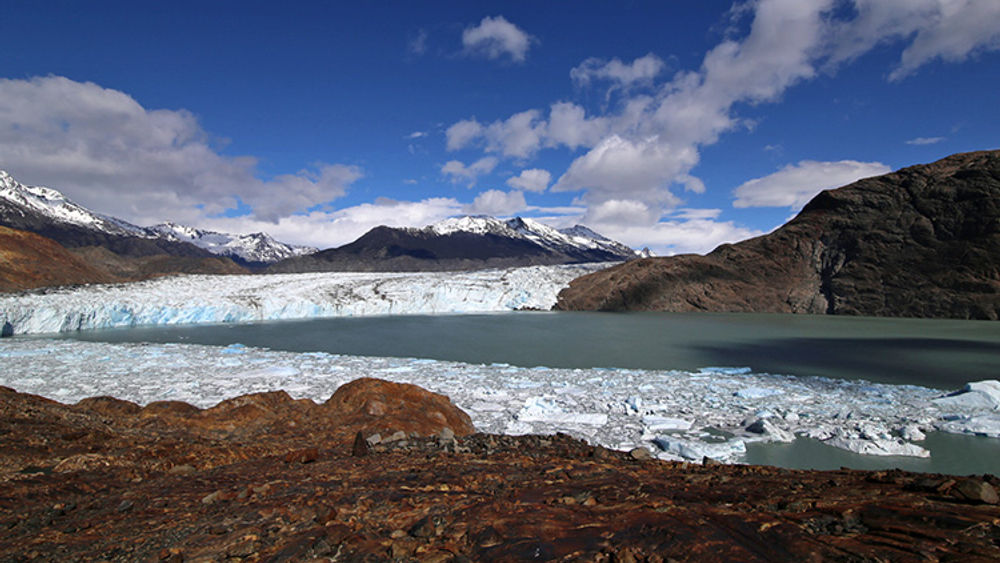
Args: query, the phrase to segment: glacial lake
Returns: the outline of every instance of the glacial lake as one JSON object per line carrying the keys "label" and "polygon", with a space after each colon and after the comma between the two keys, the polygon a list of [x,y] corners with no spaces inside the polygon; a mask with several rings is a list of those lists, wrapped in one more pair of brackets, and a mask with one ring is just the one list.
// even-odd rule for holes
{"label": "glacial lake", "polygon": [[348,355],[424,358],[472,363],[504,363],[520,367],[665,369],[694,370],[707,366],[749,367],[755,372],[868,380],[876,382],[955,389],[971,381],[1000,378],[1000,322],[762,314],[662,313],[517,312],[486,314],[354,317],[241,324],[158,326],[63,333],[58,337],[103,342],[170,342],[215,345],[240,344],[294,352],[323,352]]}
{"label": "glacial lake", "polygon": [[[578,368],[609,368],[694,371],[707,366],[749,367],[753,372],[846,379],[954,390],[971,381],[1000,378],[1000,323],[973,321],[747,314],[595,313],[520,312],[487,314],[363,317],[239,324],[163,326],[85,331],[60,335],[54,338],[113,343],[171,343],[228,346],[238,344],[287,352],[322,352],[341,355],[431,359],[480,364],[504,364],[521,367]],[[910,470],[962,474],[1000,472],[1000,439],[932,432],[922,445],[931,451],[931,458],[861,456],[803,437],[790,444],[750,444],[744,461],[795,468],[835,469],[843,466],[861,469],[901,468]]]}

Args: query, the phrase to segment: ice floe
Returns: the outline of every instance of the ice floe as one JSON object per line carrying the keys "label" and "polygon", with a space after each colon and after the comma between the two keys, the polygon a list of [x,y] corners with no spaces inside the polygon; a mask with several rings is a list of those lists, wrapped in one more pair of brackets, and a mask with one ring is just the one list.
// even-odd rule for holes
{"label": "ice floe", "polygon": [[[529,433],[565,432],[620,451],[643,445],[662,459],[741,461],[749,442],[788,441],[797,436],[813,437],[830,445],[866,455],[927,456],[927,450],[917,444],[926,432],[935,430],[1000,437],[1000,410],[977,401],[942,401],[942,391],[923,387],[757,373],[745,369],[711,368],[695,372],[663,370],[522,368],[502,364],[482,365],[421,359],[344,356],[321,353],[293,353],[234,345],[224,347],[183,344],[115,344],[35,338],[11,338],[0,341],[0,385],[69,402],[96,395],[111,395],[143,404],[156,400],[183,400],[203,408],[240,394],[281,389],[296,397],[325,401],[339,385],[363,376],[413,383],[446,395],[470,414],[476,427],[484,432]],[[997,381],[970,383],[969,392],[997,388]],[[770,389],[775,393],[739,393],[748,389]]]}
{"label": "ice floe", "polygon": [[193,275],[172,277],[127,284],[97,285],[0,295],[0,323],[5,335],[52,333],[100,328],[207,323],[224,323],[371,315],[499,312],[522,309],[550,309],[555,303],[558,292],[575,278],[607,266],[603,264],[541,266],[462,272],[374,273],[328,273],[234,276]]}

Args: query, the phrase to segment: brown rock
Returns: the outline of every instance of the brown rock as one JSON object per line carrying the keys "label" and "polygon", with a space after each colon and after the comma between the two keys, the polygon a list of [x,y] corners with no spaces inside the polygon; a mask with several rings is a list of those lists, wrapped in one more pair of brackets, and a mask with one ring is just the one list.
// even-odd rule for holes
{"label": "brown rock", "polygon": [[325,410],[343,419],[346,424],[363,426],[369,433],[397,430],[429,437],[448,427],[459,437],[475,432],[468,415],[453,405],[447,396],[429,392],[414,385],[396,383],[370,378],[362,378],[341,386],[323,406]]}
{"label": "brown rock", "polygon": [[[0,560],[214,561],[228,558],[259,561],[382,560],[393,556],[420,560],[505,561],[532,559],[591,561],[748,560],[1000,560],[1000,506],[983,502],[984,492],[1000,483],[994,476],[957,479],[895,471],[797,471],[763,467],[682,464],[649,460],[638,464],[629,456],[611,452],[595,456],[596,448],[569,436],[506,436],[471,434],[457,440],[465,453],[458,456],[440,447],[440,436],[405,437],[410,446],[363,457],[351,457],[347,447],[370,420],[358,417],[360,427],[347,424],[323,406],[276,398],[274,403],[230,401],[225,408],[252,423],[245,432],[199,410],[168,420],[125,413],[114,416],[0,388],[0,476],[3,500],[0,504]],[[285,454],[324,443],[323,456],[308,464],[286,464]],[[394,420],[424,407],[378,398]],[[58,461],[76,458],[82,470],[52,472]],[[188,464],[200,468],[186,478],[169,474],[170,468]],[[77,428],[88,432],[69,443],[56,438]],[[973,490],[971,502],[952,497],[959,488]]]}
{"label": "brown rock", "polygon": [[355,457],[361,457],[366,456],[369,452],[370,446],[360,430],[355,436],[355,439],[353,443],[351,454]]}
{"label": "brown rock", "polygon": [[316,461],[319,457],[319,450],[315,447],[310,447],[287,453],[284,459],[286,463],[300,463],[304,464]]}
{"label": "brown rock", "polygon": [[770,234],[734,244],[724,244],[705,256],[690,255],[636,260],[581,277],[558,295],[558,310],[605,310],[765,312],[1000,319],[1000,151],[984,151],[954,155],[928,165],[915,166],[820,193],[791,221]]}
{"label": "brown rock", "polygon": [[959,482],[955,488],[955,492],[962,498],[969,501],[995,505],[1000,501],[996,489],[988,483],[977,479],[966,479]]}

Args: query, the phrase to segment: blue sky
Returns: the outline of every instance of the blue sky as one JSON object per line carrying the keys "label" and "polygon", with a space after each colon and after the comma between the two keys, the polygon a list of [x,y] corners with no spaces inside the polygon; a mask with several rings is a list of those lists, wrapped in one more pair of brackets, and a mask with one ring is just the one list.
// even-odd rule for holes
{"label": "blue sky", "polygon": [[81,204],[143,225],[168,220],[234,232],[266,231],[283,240],[323,247],[341,245],[379,224],[421,226],[454,214],[530,215],[559,228],[581,223],[636,247],[648,246],[660,254],[700,251],[774,229],[821,189],[959,152],[1000,147],[1000,3],[995,0],[762,0],[747,2],[443,2],[170,2],[172,3],[5,1],[0,22],[0,166],[24,184],[53,186]]}

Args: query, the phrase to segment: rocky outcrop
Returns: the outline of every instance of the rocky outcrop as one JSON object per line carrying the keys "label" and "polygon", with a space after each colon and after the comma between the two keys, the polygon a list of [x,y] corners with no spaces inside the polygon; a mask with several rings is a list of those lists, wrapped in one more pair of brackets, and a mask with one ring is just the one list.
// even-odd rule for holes
{"label": "rocky outcrop", "polygon": [[94,267],[71,253],[54,241],[32,233],[0,226],[0,292],[12,292],[40,287],[90,283],[107,283],[117,281],[116,277],[103,270]]}
{"label": "rocky outcrop", "polygon": [[818,194],[794,219],[771,234],[718,248],[706,256],[687,255],[633,261],[577,279],[559,295],[558,310],[606,310],[767,312],[982,319],[1000,318],[1000,151],[984,151],[954,155],[928,165],[915,166]]}
{"label": "rocky outcrop", "polygon": [[[733,560],[995,560],[1000,558],[1000,511],[995,494],[1000,482],[994,475],[962,478],[891,471],[795,471],[766,467],[658,462],[642,449],[629,453],[612,451],[564,436],[506,436],[467,434],[459,429],[466,418],[444,397],[415,388],[371,379],[342,386],[325,405],[294,399],[279,391],[236,397],[204,411],[177,401],[141,406],[105,396],[70,406],[0,387],[0,560],[210,561],[215,560],[273,561],[328,560],[510,561],[528,559],[590,561]],[[388,431],[410,418],[427,422],[417,430],[372,433],[381,417]]]}

